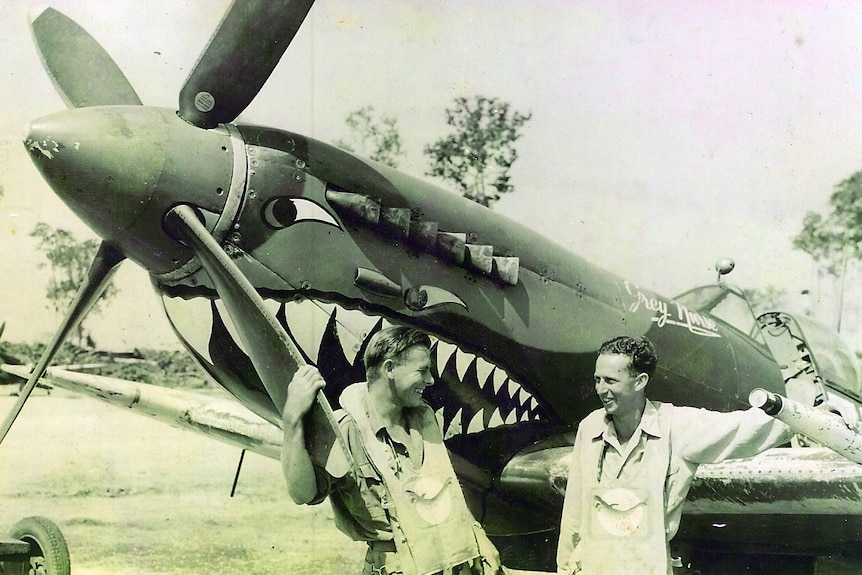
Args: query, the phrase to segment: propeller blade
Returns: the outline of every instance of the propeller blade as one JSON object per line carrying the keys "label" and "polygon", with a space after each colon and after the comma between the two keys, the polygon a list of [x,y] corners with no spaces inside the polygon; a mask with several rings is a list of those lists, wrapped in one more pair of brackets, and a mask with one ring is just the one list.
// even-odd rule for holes
{"label": "propeller blade", "polygon": [[52,8],[47,8],[31,16],[31,26],[36,46],[46,71],[63,99],[69,108],[111,105],[141,105],[140,99],[123,73],[103,47],[87,32],[71,19]]}
{"label": "propeller blade", "polygon": [[[284,329],[266,308],[262,298],[251,283],[210,234],[191,206],[179,204],[165,216],[165,226],[192,250],[203,268],[209,275],[265,388],[280,415],[287,396],[288,384],[300,366],[305,365],[305,360]],[[329,448],[335,441],[339,441],[348,457],[349,451],[340,433],[330,405],[321,391],[317,395],[317,402],[311,412],[307,440],[309,452],[314,460],[325,463]]]}
{"label": "propeller blade", "polygon": [[231,259],[221,248],[198,218],[196,211],[191,206],[183,205],[174,208],[167,214],[165,222],[171,231],[190,247],[212,280],[262,381],[273,403],[279,410],[283,407],[286,396],[286,385],[300,366],[306,364],[301,354],[277,320],[266,310],[263,300],[248,280]]}
{"label": "propeller blade", "polygon": [[179,116],[191,124],[203,128],[212,128],[221,123],[231,122],[250,104],[270,75],[300,27],[312,5],[314,0],[234,0],[183,86],[179,98]]}
{"label": "propeller blade", "polygon": [[90,310],[107,287],[114,273],[120,264],[125,258],[119,251],[106,243],[102,243],[91,265],[85,280],[79,289],[70,309],[50,344],[45,350],[37,365],[33,370],[16,403],[0,429],[0,443],[4,439],[39,380],[44,374],[48,366],[56,354],[69,332],[76,328],[80,322]]}

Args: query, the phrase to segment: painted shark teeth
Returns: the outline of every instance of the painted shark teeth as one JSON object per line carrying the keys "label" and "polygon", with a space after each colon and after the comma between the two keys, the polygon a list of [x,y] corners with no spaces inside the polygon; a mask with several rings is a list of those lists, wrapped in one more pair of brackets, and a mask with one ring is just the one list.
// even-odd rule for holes
{"label": "painted shark teeth", "polygon": [[[426,394],[441,421],[441,426],[449,436],[477,432],[505,425],[542,419],[543,412],[535,398],[501,368],[446,341],[435,339],[432,349],[432,358],[436,370],[435,377],[438,383]],[[303,340],[297,342],[313,361],[320,361],[323,325],[336,316],[337,339],[347,360],[354,364],[362,361],[358,354],[381,320],[357,310],[347,310],[336,305],[311,301],[291,302],[282,305],[286,308],[286,320],[288,324],[303,325],[304,329],[294,331],[305,334]],[[468,403],[463,402],[462,397],[472,397]]]}
{"label": "painted shark teeth", "polygon": [[444,423],[443,428],[448,436],[464,433],[475,433],[504,425],[543,419],[543,413],[536,399],[515,380],[509,377],[503,369],[448,342],[437,341],[432,348],[432,355],[437,371],[436,375],[438,382],[428,393],[430,402],[436,409],[438,401],[444,406],[436,411]]}
{"label": "painted shark teeth", "polygon": [[[446,439],[458,435],[478,433],[493,428],[544,419],[544,411],[534,396],[501,368],[446,341],[434,340],[432,347],[432,360],[436,384],[425,392],[425,398],[435,411]],[[369,337],[388,322],[357,310],[345,309],[335,304],[300,298],[284,301],[265,299],[265,305],[282,324],[309,361],[317,365],[327,378],[327,391],[333,393],[329,400],[334,401],[343,387],[364,377],[360,356]],[[201,359],[217,368],[222,361],[235,361],[242,356],[248,357],[220,300],[184,299],[164,296],[163,300],[170,319],[186,343],[192,347]],[[209,324],[183,322],[191,315],[187,306],[194,306],[196,317],[210,317]],[[211,354],[212,341],[217,341],[221,351],[217,354]],[[234,352],[225,351],[232,345]],[[333,376],[340,381],[329,381]]]}

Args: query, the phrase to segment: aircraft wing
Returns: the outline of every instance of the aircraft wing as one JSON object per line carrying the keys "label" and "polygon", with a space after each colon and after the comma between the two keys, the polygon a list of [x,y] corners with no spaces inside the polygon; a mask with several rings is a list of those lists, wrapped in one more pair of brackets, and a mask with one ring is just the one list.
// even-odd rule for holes
{"label": "aircraft wing", "polygon": [[689,513],[708,514],[733,513],[738,515],[775,514],[785,515],[804,512],[815,514],[862,514],[862,465],[851,461],[828,448],[819,446],[774,448],[752,458],[731,460],[720,463],[700,465],[685,508]]}
{"label": "aircraft wing", "polygon": [[[57,387],[87,395],[116,406],[133,410],[180,429],[189,430],[209,436],[226,443],[273,458],[279,459],[282,437],[280,429],[245,408],[234,399],[226,398],[108,377],[82,373],[54,367],[48,369],[44,380]],[[2,370],[25,379],[29,377],[30,367],[4,364]]]}

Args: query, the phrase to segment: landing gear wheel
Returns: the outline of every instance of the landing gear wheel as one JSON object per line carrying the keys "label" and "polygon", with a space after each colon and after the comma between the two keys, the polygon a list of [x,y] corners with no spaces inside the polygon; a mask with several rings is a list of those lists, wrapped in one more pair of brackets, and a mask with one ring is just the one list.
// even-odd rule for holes
{"label": "landing gear wheel", "polygon": [[30,546],[28,575],[70,575],[70,559],[67,544],[58,526],[47,518],[35,516],[22,519],[14,525],[10,533],[11,537],[27,542]]}

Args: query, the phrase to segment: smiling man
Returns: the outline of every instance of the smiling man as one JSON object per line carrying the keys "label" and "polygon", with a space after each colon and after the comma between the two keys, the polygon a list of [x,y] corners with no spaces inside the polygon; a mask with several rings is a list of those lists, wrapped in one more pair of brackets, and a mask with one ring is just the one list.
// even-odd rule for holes
{"label": "smiling man", "polygon": [[557,558],[558,574],[611,575],[631,574],[646,575],[670,575],[681,561],[672,559],[669,546],[678,529],[684,502],[698,465],[717,462],[730,458],[749,457],[790,440],[791,430],[759,409],[723,413],[650,401],[646,396],[646,388],[656,369],[657,355],[648,339],[622,336],[606,341],[599,349],[594,376],[596,392],[604,406],[586,417],[579,425],[574,445],[563,510]]}
{"label": "smiling man", "polygon": [[338,444],[330,451],[325,470],[313,464],[306,447],[303,420],[325,383],[318,371],[309,365],[300,369],[291,381],[283,415],[284,442],[282,448],[282,465],[290,496],[297,504],[318,503],[329,496],[339,529],[353,539],[368,542],[363,574],[444,575],[492,575],[500,572],[499,554],[467,507],[433,412],[421,395],[433,383],[429,336],[407,327],[389,327],[372,336],[364,355],[367,382],[349,386],[340,396],[341,412],[336,412],[352,462],[348,462]]}

